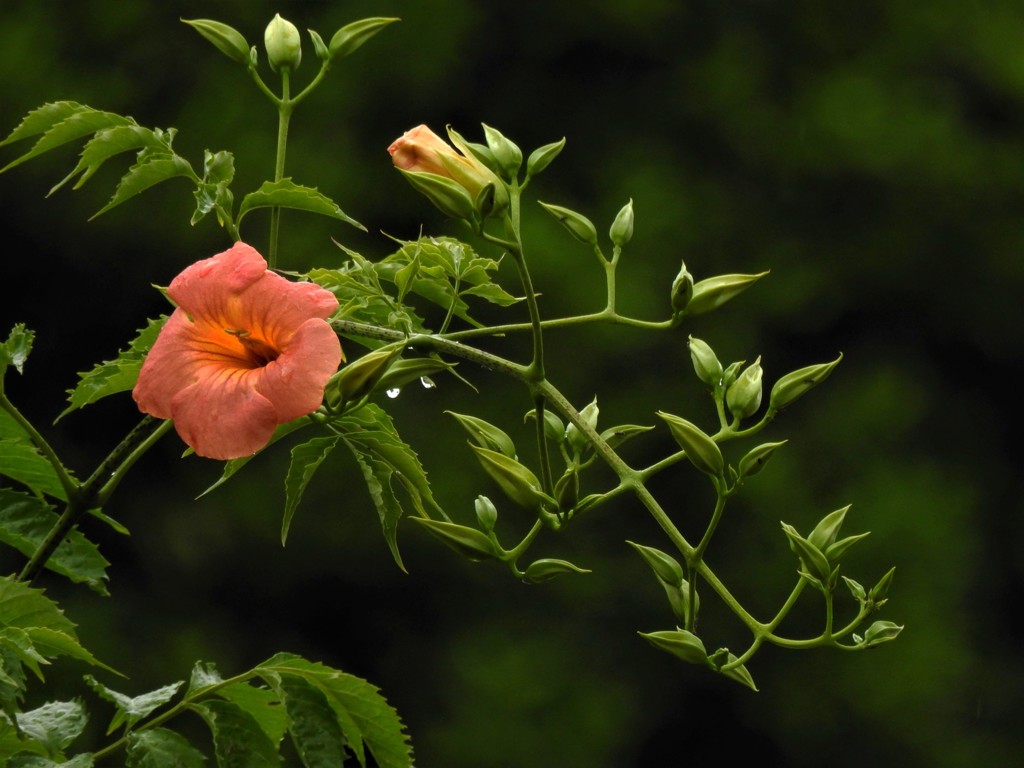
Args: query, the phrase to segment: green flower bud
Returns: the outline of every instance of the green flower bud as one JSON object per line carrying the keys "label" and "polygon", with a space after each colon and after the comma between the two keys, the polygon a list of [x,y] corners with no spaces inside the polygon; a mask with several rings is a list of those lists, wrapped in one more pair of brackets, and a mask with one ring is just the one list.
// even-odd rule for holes
{"label": "green flower bud", "polygon": [[400,168],[400,171],[415,189],[426,197],[440,210],[447,215],[457,219],[472,220],[475,214],[475,205],[465,188],[449,177],[422,171],[407,171]]}
{"label": "green flower bud", "polygon": [[776,450],[788,441],[783,441],[763,444],[756,447],[747,453],[740,461],[738,467],[738,479],[741,481],[760,472]]}
{"label": "green flower bud", "polygon": [[879,607],[886,601],[886,597],[890,588],[894,578],[895,568],[891,568],[870,591],[868,596],[875,606]]}
{"label": "green flower bud", "polygon": [[499,428],[477,417],[460,414],[450,411],[444,411],[449,415],[453,416],[468,433],[479,446],[501,453],[511,459],[516,459],[516,452],[514,444],[509,435]]}
{"label": "green flower bud", "polygon": [[499,555],[490,539],[478,530],[446,521],[440,521],[427,518],[412,517],[410,519],[421,525],[441,541],[471,561],[477,562],[487,559],[497,559]]}
{"label": "green flower bud", "polygon": [[579,499],[579,494],[580,486],[578,473],[574,467],[570,467],[556,482],[554,488],[554,495],[557,502],[559,511],[564,512],[568,512],[574,509]]}
{"label": "green flower bud", "polygon": [[662,582],[675,585],[681,585],[684,579],[684,574],[681,566],[675,558],[655,548],[627,541],[641,556],[657,577]]}
{"label": "green flower bud", "polygon": [[638,633],[657,648],[667,651],[687,663],[708,664],[708,658],[706,650],[701,640],[694,633],[684,630],[676,630],[672,631],[661,631],[650,633]]}
{"label": "green flower bud", "polygon": [[[566,438],[572,449],[579,453],[589,446],[589,440],[574,424],[570,423],[566,428]],[[599,411],[596,398],[581,410],[580,414],[591,429],[596,429],[598,421]]]}
{"label": "green flower bud", "polygon": [[760,356],[752,365],[742,371],[736,379],[728,388],[726,394],[726,402],[732,414],[739,418],[746,418],[754,414],[760,406],[762,397],[762,379],[763,373],[760,364]]}
{"label": "green flower bud", "polygon": [[472,444],[470,446],[485,470],[512,501],[527,509],[536,509],[544,497],[540,489],[540,483],[536,477],[528,468],[504,454]]}
{"label": "green flower bud", "polygon": [[487,144],[498,166],[504,173],[504,177],[509,180],[517,178],[519,170],[522,164],[522,152],[519,147],[496,129],[482,123]]}
{"label": "green flower bud", "polygon": [[851,506],[851,504],[827,514],[816,526],[807,538],[816,547],[823,551],[835,542],[846,515]]}
{"label": "green flower bud", "polygon": [[904,628],[902,625],[897,625],[890,621],[875,621],[868,629],[865,633],[863,640],[860,644],[864,647],[874,647],[893,640],[901,633]]}
{"label": "green flower bud", "polygon": [[626,205],[618,212],[609,230],[609,236],[613,244],[620,247],[625,246],[631,239],[633,234],[634,222],[633,202],[631,198]]}
{"label": "green flower bud", "polygon": [[482,529],[486,532],[492,531],[497,521],[498,513],[495,506],[486,496],[479,495],[474,503],[475,513],[478,521]]}
{"label": "green flower bud", "polygon": [[545,145],[533,151],[530,155],[527,161],[527,178],[542,172],[560,153],[566,144],[566,140],[564,137],[557,142]]}
{"label": "green flower bud", "polygon": [[864,587],[856,581],[845,576],[842,576],[843,581],[845,582],[853,597],[860,603],[864,603],[867,598],[867,593]]}
{"label": "green flower bud", "polygon": [[700,380],[713,389],[721,385],[723,376],[723,367],[712,349],[706,342],[691,335],[688,341],[688,347],[695,372]]}
{"label": "green flower bud", "polygon": [[611,448],[615,448],[622,444],[627,440],[635,436],[652,430],[653,426],[631,425],[621,425],[609,428],[601,432],[600,436]]}
{"label": "green flower bud", "polygon": [[789,540],[791,549],[797,554],[801,562],[804,573],[825,590],[831,582],[832,570],[828,560],[819,548],[803,537],[790,525],[782,523],[783,530]]}
{"label": "green flower bud", "polygon": [[210,42],[219,50],[231,59],[243,65],[250,65],[250,47],[242,34],[229,25],[207,19],[184,20],[180,21],[189,25]]}
{"label": "green flower bud", "polygon": [[715,276],[701,281],[694,286],[692,299],[688,308],[687,315],[692,316],[705,313],[717,308],[747,289],[755,282],[769,273],[765,272],[757,274],[735,274]]}
{"label": "green flower bud", "polygon": [[[558,415],[546,408],[543,413],[545,439],[559,444],[565,437],[565,427]],[[536,409],[531,409],[524,415],[524,422],[532,419],[536,419]]]}
{"label": "green flower bud", "polygon": [[851,546],[871,534],[868,532],[864,533],[846,537],[835,542],[824,550],[824,554],[831,563],[837,563]]}
{"label": "green flower bud", "polygon": [[567,561],[555,559],[541,559],[529,564],[523,576],[523,581],[530,583],[540,583],[562,575],[575,573],[580,574],[592,573],[590,570],[581,568]]}
{"label": "green flower bud", "polygon": [[736,379],[742,368],[745,361],[737,361],[732,363],[731,363],[724,369],[722,377],[722,386],[724,390],[729,390],[728,389]]}
{"label": "green flower bud", "polygon": [[382,348],[368,353],[357,360],[345,366],[330,379],[325,389],[325,395],[329,404],[333,406],[349,402],[357,401],[372,392],[391,366],[401,354],[401,348]]}
{"label": "green flower bud", "polygon": [[714,477],[721,477],[724,473],[724,460],[720,449],[713,439],[695,425],[680,417],[663,412],[657,413],[667,423],[673,436],[682,449],[686,451],[687,456],[698,470]]}
{"label": "green flower bud", "polygon": [[368,40],[383,28],[400,19],[394,18],[368,18],[353,22],[341,28],[333,34],[328,47],[330,60],[333,62],[352,54]]}
{"label": "green flower bud", "polygon": [[301,38],[298,30],[295,25],[281,17],[279,13],[275,16],[267,26],[264,35],[264,41],[270,67],[275,72],[279,72],[283,67],[292,73],[297,69],[301,61]]}
{"label": "green flower bud", "polygon": [[387,390],[401,387],[410,382],[420,380],[443,371],[451,371],[456,365],[431,357],[419,357],[407,359],[400,359],[394,362],[378,383],[377,388]]}
{"label": "green flower bud", "polygon": [[671,288],[670,297],[671,306],[674,313],[680,313],[687,309],[691,301],[694,294],[694,281],[692,275],[688,272],[684,262],[679,272],[674,280]]}
{"label": "green flower bud", "polygon": [[773,386],[770,397],[769,408],[774,411],[779,411],[788,406],[808,391],[826,379],[843,358],[842,354],[835,360],[828,363],[809,366],[794,371],[780,378]]}
{"label": "green flower bud", "polygon": [[597,234],[593,223],[583,215],[564,207],[540,202],[542,206],[564,226],[577,240],[593,246],[597,246]]}
{"label": "green flower bud", "polygon": [[739,659],[726,648],[721,648],[709,657],[709,664],[716,671],[746,686],[757,693],[758,690],[749,672],[743,664],[735,664]]}
{"label": "green flower bud", "polygon": [[321,61],[326,62],[330,60],[330,55],[328,47],[319,34],[315,30],[309,29],[308,32],[313,43],[315,53]]}

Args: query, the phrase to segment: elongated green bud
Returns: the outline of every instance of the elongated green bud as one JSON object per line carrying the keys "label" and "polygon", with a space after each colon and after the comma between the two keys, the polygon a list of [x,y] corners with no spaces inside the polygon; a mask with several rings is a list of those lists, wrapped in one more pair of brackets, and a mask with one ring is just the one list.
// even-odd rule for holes
{"label": "elongated green bud", "polygon": [[399,168],[400,171],[415,189],[422,194],[441,211],[447,215],[457,219],[473,220],[475,211],[475,204],[465,188],[449,177],[428,172],[416,171],[409,171]]}
{"label": "elongated green bud", "polygon": [[688,347],[695,372],[699,379],[713,389],[722,384],[723,368],[721,363],[710,346],[703,340],[690,336],[688,342]]}
{"label": "elongated green bud", "polygon": [[540,490],[540,483],[536,477],[528,468],[504,454],[471,444],[472,448],[485,471],[492,477],[511,500],[527,509],[536,509],[544,497]]}
{"label": "elongated green bud", "polygon": [[475,514],[482,529],[486,532],[493,530],[498,517],[498,513],[495,506],[487,496],[479,495],[474,503]]}
{"label": "elongated green bud", "polygon": [[580,487],[578,471],[574,467],[570,467],[556,482],[554,488],[554,495],[558,505],[558,509],[562,512],[568,512],[574,509],[579,499],[579,493]]}
{"label": "elongated green bud", "polygon": [[893,640],[901,633],[904,627],[896,624],[890,621],[876,621],[867,630],[860,645],[864,647],[874,647]]}
{"label": "elongated green bud", "polygon": [[433,535],[444,543],[470,560],[476,562],[487,559],[495,559],[499,557],[493,544],[487,536],[476,529],[449,522],[417,517],[409,518],[421,525]]}
{"label": "elongated green bud", "polygon": [[813,545],[823,551],[833,544],[836,540],[851,504],[827,514],[816,526],[807,538]]}
{"label": "elongated green bud", "polygon": [[514,444],[510,436],[498,427],[478,417],[456,413],[451,411],[445,412],[454,417],[479,446],[496,451],[512,459],[516,459],[516,452]]}
{"label": "elongated green bud", "polygon": [[531,153],[527,161],[527,176],[529,177],[540,173],[560,154],[566,143],[564,136],[561,140],[543,146],[538,148]]}
{"label": "elongated green bud", "polygon": [[693,296],[686,313],[690,316],[702,314],[715,309],[749,288],[753,283],[765,276],[767,272],[756,274],[733,274],[716,276],[697,282],[693,289]]}
{"label": "elongated green bud", "polygon": [[326,62],[330,60],[330,55],[328,47],[320,35],[315,30],[309,29],[308,32],[313,43],[315,53],[321,61]]}
{"label": "elongated green bud", "polygon": [[677,314],[687,310],[694,295],[694,290],[695,286],[693,277],[688,271],[684,262],[679,272],[673,282],[670,294],[670,301],[673,312]]}
{"label": "elongated green bud", "polygon": [[250,65],[250,46],[242,34],[232,27],[223,23],[207,19],[197,19],[191,20],[181,19],[182,22],[189,25],[210,42],[219,50],[231,59],[243,65]]}
{"label": "elongated green bud", "polygon": [[593,223],[586,217],[565,207],[540,202],[541,206],[560,222],[577,240],[592,245],[597,245],[597,234]]}
{"label": "elongated green bud", "polygon": [[724,461],[721,451],[713,439],[691,422],[674,415],[662,412],[657,413],[668,425],[672,434],[691,462],[698,470],[714,477],[721,477],[724,473]]}
{"label": "elongated green bud", "polygon": [[356,21],[344,26],[334,33],[328,46],[330,60],[333,62],[352,54],[368,40],[375,35],[385,27],[400,20],[396,18],[388,18],[374,17]]}
{"label": "elongated green bud", "polygon": [[[566,438],[570,446],[577,452],[581,452],[589,445],[589,441],[585,434],[578,429],[575,424],[570,423],[566,428]],[[596,398],[581,410],[580,414],[591,429],[596,429],[598,423],[599,411]]]}
{"label": "elongated green bud", "polygon": [[511,180],[518,177],[518,173],[521,166],[523,157],[520,148],[495,128],[482,123],[487,144],[498,166],[503,172],[504,178]]}
{"label": "elongated green bud", "polygon": [[343,403],[356,401],[373,391],[392,365],[399,357],[402,352],[401,348],[386,349],[387,348],[372,351],[355,361],[345,366],[332,377],[325,389],[325,395],[329,404],[333,406]]}
{"label": "elongated green bud", "polygon": [[760,406],[762,397],[762,380],[763,374],[760,362],[760,356],[752,365],[742,371],[736,379],[728,388],[726,394],[726,402],[732,414],[739,418],[746,418],[754,414]]}
{"label": "elongated green bud", "polygon": [[591,573],[590,570],[581,568],[567,561],[555,559],[541,559],[529,564],[523,576],[523,581],[530,583],[542,583],[558,576],[569,574],[584,574]]}
{"label": "elongated green bud", "polygon": [[631,198],[626,205],[618,212],[609,230],[609,236],[613,244],[620,247],[625,246],[632,238],[634,226],[633,202]]}
{"label": "elongated green bud", "polygon": [[679,586],[683,582],[684,574],[681,566],[676,559],[664,552],[653,547],[638,544],[631,541],[627,541],[641,556],[660,581]]}
{"label": "elongated green bud", "polygon": [[826,557],[819,548],[799,534],[793,526],[782,523],[783,530],[789,540],[790,547],[799,558],[805,572],[817,582],[822,589],[827,589],[831,578],[831,567]]}
{"label": "elongated green bud", "polygon": [[738,467],[738,478],[741,481],[760,472],[776,450],[787,442],[786,440],[777,442],[761,444],[750,451],[740,460]]}
{"label": "elongated green bud", "polygon": [[685,662],[699,664],[708,664],[708,657],[705,647],[699,637],[691,632],[684,630],[675,630],[673,631],[661,631],[650,633],[638,633],[642,637],[658,648],[668,652]]}
{"label": "elongated green bud", "polygon": [[895,568],[891,568],[869,592],[868,597],[876,607],[881,606],[886,600],[887,595],[894,578]]}
{"label": "elongated green bud", "polygon": [[291,72],[295,71],[301,62],[302,53],[301,48],[301,36],[295,25],[283,18],[278,13],[268,25],[264,34],[264,41],[271,69],[276,72],[286,69]]}
{"label": "elongated green bud", "polygon": [[610,447],[615,448],[622,444],[632,437],[652,430],[653,426],[633,425],[626,424],[608,428],[601,432],[600,436]]}
{"label": "elongated green bud", "polygon": [[837,359],[828,363],[813,365],[802,368],[785,375],[778,380],[773,387],[770,395],[769,408],[774,411],[779,411],[791,404],[808,391],[819,384],[827,378],[842,359],[842,353]]}

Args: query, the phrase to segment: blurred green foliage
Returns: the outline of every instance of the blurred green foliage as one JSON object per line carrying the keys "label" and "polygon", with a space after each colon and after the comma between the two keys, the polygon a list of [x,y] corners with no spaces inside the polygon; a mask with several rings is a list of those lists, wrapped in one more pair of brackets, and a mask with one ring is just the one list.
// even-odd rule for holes
{"label": "blurred green foliage", "polygon": [[[852,501],[848,528],[873,531],[843,568],[866,584],[897,564],[888,617],[908,627],[897,642],[870,654],[761,652],[753,664],[759,695],[654,652],[635,633],[672,625],[659,589],[624,538],[658,546],[658,533],[635,505],[624,503],[573,525],[556,553],[595,571],[528,589],[495,567],[469,565],[410,525],[399,532],[409,576],[395,569],[355,466],[337,462],[310,485],[285,549],[278,544],[285,449],[270,450],[228,486],[193,502],[220,471],[213,462],[179,459],[181,444],[167,438],[130,477],[108,511],[133,530],[129,540],[95,529],[112,567],[111,600],[51,583],[95,655],[129,672],[139,692],[182,677],[198,657],[229,673],[284,649],[321,659],[378,683],[406,720],[423,766],[702,765],[756,752],[762,765],[1008,765],[1024,751],[1017,720],[1024,705],[1024,669],[1012,617],[1020,610],[1024,545],[1014,399],[1024,348],[1020,295],[1024,282],[1024,12],[1016,2],[876,1],[855,4],[585,0],[579,3],[366,0],[347,2],[135,2],[4,0],[0,10],[0,131],[43,102],[65,98],[132,115],[143,125],[180,128],[175,147],[198,163],[204,148],[233,150],[242,190],[271,175],[275,118],[241,71],[177,19],[203,17],[227,21],[256,43],[274,12],[324,35],[363,15],[403,18],[338,67],[294,119],[287,172],[331,196],[370,232],[296,213],[283,217],[283,266],[299,269],[342,261],[330,237],[375,259],[391,251],[381,232],[405,238],[446,231],[436,212],[391,169],[386,146],[414,124],[452,125],[473,141],[483,120],[528,149],[567,136],[567,149],[530,191],[536,198],[582,210],[604,231],[626,199],[634,199],[637,229],[624,257],[620,290],[624,310],[662,315],[681,258],[696,276],[772,269],[772,275],[726,309],[659,337],[610,328],[552,334],[551,378],[579,405],[598,395],[607,423],[654,423],[655,408],[714,418],[689,365],[686,332],[709,341],[723,360],[763,358],[766,380],[843,351],[845,360],[828,383],[785,413],[766,438],[791,440],[728,513],[709,558],[751,592],[742,598],[767,612],[780,602],[794,569],[777,521],[808,529],[825,513]],[[76,372],[112,355],[144,320],[166,309],[155,284],[227,245],[209,221],[188,228],[192,199],[169,183],[93,221],[122,169],[105,169],[83,190],[43,197],[74,163],[70,148],[0,177],[5,243],[0,284],[0,331],[19,321],[38,331],[36,352],[9,392],[39,424],[55,418]],[[389,405],[404,436],[420,451],[450,514],[469,522],[476,494],[493,492],[443,408],[480,413],[529,444],[522,418],[529,399],[485,372],[471,372],[479,397],[449,378],[430,391],[409,387]],[[589,254],[537,206],[525,212],[529,254],[544,306],[585,312],[599,305],[601,284]],[[52,430],[54,444],[84,471],[136,420],[129,400],[94,405]],[[674,515],[701,527],[709,508],[702,479],[680,469],[660,490],[679,499]],[[741,645],[744,636],[726,622],[722,644]],[[315,70],[308,40],[299,81]],[[625,452],[641,461],[643,438]]]}

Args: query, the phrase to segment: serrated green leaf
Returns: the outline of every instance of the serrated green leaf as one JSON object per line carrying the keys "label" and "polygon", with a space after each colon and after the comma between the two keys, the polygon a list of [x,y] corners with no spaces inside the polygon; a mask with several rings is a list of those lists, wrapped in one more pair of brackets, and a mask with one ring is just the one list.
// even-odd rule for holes
{"label": "serrated green leaf", "polygon": [[288,533],[292,519],[306,487],[319,467],[340,440],[340,436],[314,438],[307,442],[294,447],[291,452],[291,459],[285,481],[286,500],[281,533],[282,546],[286,543]]}
{"label": "serrated green leaf", "polygon": [[288,718],[277,693],[269,689],[244,683],[236,683],[218,690],[218,695],[235,705],[252,717],[269,741],[277,748],[286,733],[288,725]]}
{"label": "serrated green leaf", "polygon": [[78,163],[72,171],[49,191],[48,195],[51,195],[75,177],[80,175],[72,189],[78,189],[110,158],[125,152],[147,148],[170,150],[170,142],[174,134],[173,128],[166,133],[157,131],[134,124],[118,125],[98,131],[84,146]]}
{"label": "serrated green leaf", "polygon": [[18,726],[27,737],[44,745],[50,754],[60,753],[70,745],[83,731],[88,719],[84,707],[77,700],[67,702],[50,702],[30,711],[16,714]]}
{"label": "serrated green leaf", "polygon": [[361,765],[367,765],[361,749],[364,742],[380,768],[410,768],[412,764],[411,749],[400,718],[375,686],[359,678],[321,664],[308,661],[292,654],[278,654],[257,667],[253,671],[281,676],[290,674],[303,678],[324,693],[334,708],[341,728]]}
{"label": "serrated green leaf", "polygon": [[35,335],[33,331],[26,328],[24,324],[20,323],[13,326],[6,341],[0,345],[0,391],[2,391],[2,378],[8,365],[13,365],[19,374],[23,372],[24,364],[31,350]]}
{"label": "serrated green leaf", "polygon": [[332,706],[323,692],[303,677],[289,674],[282,674],[276,687],[279,691],[289,719],[289,733],[305,768],[337,768],[345,763],[345,738]]}
{"label": "serrated green leaf", "polygon": [[35,647],[40,653],[48,658],[54,658],[60,656],[67,656],[101,668],[111,673],[121,675],[118,671],[99,661],[71,635],[64,631],[51,628],[34,627],[26,630]]}
{"label": "serrated green leaf", "polygon": [[[52,507],[40,499],[5,488],[0,488],[0,540],[29,557],[39,548],[50,531],[59,519]],[[77,583],[85,583],[100,594],[107,595],[104,583],[107,577],[106,570],[109,563],[100,553],[97,547],[77,530],[72,530],[58,546],[46,563],[46,568]],[[0,462],[4,458],[0,449]],[[0,441],[1,448],[6,441]]]}
{"label": "serrated green leaf", "polygon": [[333,422],[331,427],[340,432],[345,443],[352,451],[357,460],[380,518],[385,538],[398,566],[405,570],[397,545],[397,524],[404,512],[396,493],[396,481],[403,489],[419,515],[429,517],[427,506],[443,514],[434,500],[427,476],[416,454],[399,436],[388,413],[370,402],[358,410]]}
{"label": "serrated green leaf", "polygon": [[204,663],[198,660],[193,667],[187,691],[189,696],[199,691],[224,681],[213,663]]}
{"label": "serrated green leaf", "polygon": [[136,383],[145,355],[152,346],[167,319],[166,314],[148,321],[146,326],[138,331],[138,335],[130,342],[128,347],[120,351],[115,359],[100,363],[90,371],[79,373],[80,381],[74,389],[68,391],[70,405],[58,416],[57,420],[77,409],[110,395],[131,390]]}
{"label": "serrated green leaf", "polygon": [[72,101],[61,101],[48,103],[29,112],[19,125],[2,141],[0,141],[0,146],[43,133],[72,115],[82,112],[95,111],[91,107]]}
{"label": "serrated green leaf", "polygon": [[141,732],[129,734],[126,751],[126,768],[203,768],[205,764],[205,756],[197,750],[181,734],[162,728],[153,728]]}
{"label": "serrated green leaf", "polygon": [[100,683],[93,676],[86,676],[85,681],[98,696],[114,704],[117,710],[108,728],[107,733],[111,733],[122,724],[126,724],[129,729],[135,724],[172,699],[185,682],[181,681],[164,686],[153,691],[132,697],[114,690]]}
{"label": "serrated green leaf", "polygon": [[197,712],[207,724],[213,736],[216,757],[219,768],[272,768],[281,764],[277,751],[277,745],[271,742],[267,735],[251,715],[232,702],[220,700],[214,700],[199,704],[193,704],[189,707]]}
{"label": "serrated green leaf", "polygon": [[53,124],[47,129],[30,150],[1,169],[0,174],[46,152],[70,142],[112,126],[135,124],[131,118],[79,105],[81,109],[75,110],[62,120]]}
{"label": "serrated green leaf", "polygon": [[139,155],[138,160],[121,179],[111,200],[89,219],[94,219],[134,196],[159,183],[177,177],[197,178],[190,164],[179,155],[160,151],[143,150]]}
{"label": "serrated green leaf", "polygon": [[365,231],[365,227],[344,213],[336,203],[316,189],[296,184],[288,177],[276,182],[265,182],[257,191],[247,194],[241,201],[236,221],[239,226],[246,214],[258,208],[277,207],[299,210],[320,214],[341,220]]}
{"label": "serrated green leaf", "polygon": [[[222,485],[244,467],[255,455],[226,461],[220,478],[198,496],[200,499]],[[267,445],[271,445],[283,437],[303,427],[309,426],[312,422],[305,417],[293,421],[278,425]]]}
{"label": "serrated green leaf", "polygon": [[493,304],[504,307],[510,306],[523,300],[512,295],[495,283],[484,283],[486,284],[474,285],[467,289],[460,291],[459,296],[474,296],[485,300]]}
{"label": "serrated green leaf", "polygon": [[46,494],[62,501],[67,501],[67,493],[60,481],[52,464],[40,454],[35,445],[25,438],[0,438],[0,474],[13,479],[27,487],[37,494]]}
{"label": "serrated green leaf", "polygon": [[58,762],[48,757],[37,755],[27,755],[17,754],[4,764],[6,768],[92,768],[94,764],[93,755],[86,753],[77,755],[70,760]]}
{"label": "serrated green leaf", "polygon": [[66,634],[72,638],[77,639],[74,633],[74,623],[67,619],[57,604],[45,596],[43,590],[34,588],[15,580],[13,576],[0,577],[0,628],[5,626],[20,627],[24,629],[39,628],[53,629]]}

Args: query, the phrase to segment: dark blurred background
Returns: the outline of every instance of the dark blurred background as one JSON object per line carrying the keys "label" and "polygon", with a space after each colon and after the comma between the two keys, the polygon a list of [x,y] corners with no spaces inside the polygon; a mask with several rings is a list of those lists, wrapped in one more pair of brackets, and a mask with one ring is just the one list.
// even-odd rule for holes
{"label": "dark blurred background", "polygon": [[[567,148],[527,195],[582,210],[605,232],[618,208],[633,198],[637,230],[620,267],[621,308],[656,320],[666,315],[668,286],[682,258],[696,277],[771,269],[771,276],[730,306],[670,334],[603,327],[550,334],[552,378],[580,406],[598,395],[603,423],[655,423],[658,408],[711,424],[714,413],[692,374],[685,343],[688,332],[707,340],[725,361],[761,356],[768,382],[801,365],[846,356],[829,382],[780,418],[766,436],[791,441],[731,508],[708,557],[759,617],[771,615],[788,592],[795,566],[778,520],[808,531],[823,514],[852,502],[846,530],[873,534],[844,560],[844,573],[870,586],[893,564],[897,577],[882,617],[907,625],[899,640],[872,653],[762,651],[750,665],[759,694],[654,650],[635,634],[673,626],[660,589],[624,539],[667,546],[639,506],[626,501],[603,508],[532,550],[592,567],[595,573],[527,588],[496,567],[467,564],[410,524],[399,530],[408,576],[394,567],[355,463],[338,452],[310,486],[284,549],[278,541],[287,445],[275,446],[224,488],[194,501],[221,471],[216,462],[179,458],[183,445],[171,436],[141,462],[107,510],[133,531],[128,539],[87,522],[111,562],[111,600],[47,580],[95,653],[131,676],[109,684],[135,694],[183,677],[198,658],[232,674],[284,649],[341,667],[379,684],[409,726],[419,764],[427,767],[704,765],[750,754],[764,766],[1005,766],[1021,762],[1022,660],[1012,617],[1020,612],[1022,532],[1018,455],[1024,270],[1024,14],[1019,3],[875,0],[853,4],[645,0],[489,3],[466,0],[314,2],[76,2],[1,0],[0,10],[0,133],[44,101],[70,99],[133,116],[144,126],[179,127],[176,149],[201,167],[203,148],[236,153],[236,198],[272,174],[275,116],[242,71],[177,19],[205,17],[226,21],[257,43],[274,12],[324,35],[364,15],[403,18],[336,69],[294,117],[287,173],[327,193],[370,231],[291,212],[284,216],[284,267],[336,266],[344,258],[330,237],[375,259],[391,252],[387,238],[456,231],[390,167],[387,144],[414,124],[451,125],[475,141],[485,121],[529,149],[567,136]],[[0,325],[26,322],[39,336],[24,377],[10,377],[10,394],[40,425],[51,423],[79,372],[110,356],[166,303],[152,287],[228,244],[212,220],[188,227],[193,202],[185,182],[171,181],[90,222],[128,165],[116,159],[81,190],[44,195],[74,166],[76,144],[0,176],[4,237]],[[431,391],[410,387],[387,406],[426,465],[448,512],[468,523],[478,492],[496,499],[509,540],[527,524],[479,471],[446,407],[500,422],[528,452],[527,394],[463,364],[480,395],[447,378]],[[590,311],[604,300],[593,258],[532,203],[523,213],[533,268],[547,312]],[[89,407],[46,432],[83,476],[137,419],[131,399],[119,396]],[[685,531],[702,527],[711,499],[701,478],[683,468],[658,486]],[[745,648],[745,633],[706,597],[704,627],[710,647]],[[625,451],[639,465],[671,447],[662,431]],[[266,224],[252,217],[246,237],[263,249]],[[812,626],[820,607],[810,598],[796,625]],[[307,38],[300,84],[317,68]],[[75,669],[58,684],[77,694]],[[0,165],[28,148],[4,147]]]}

